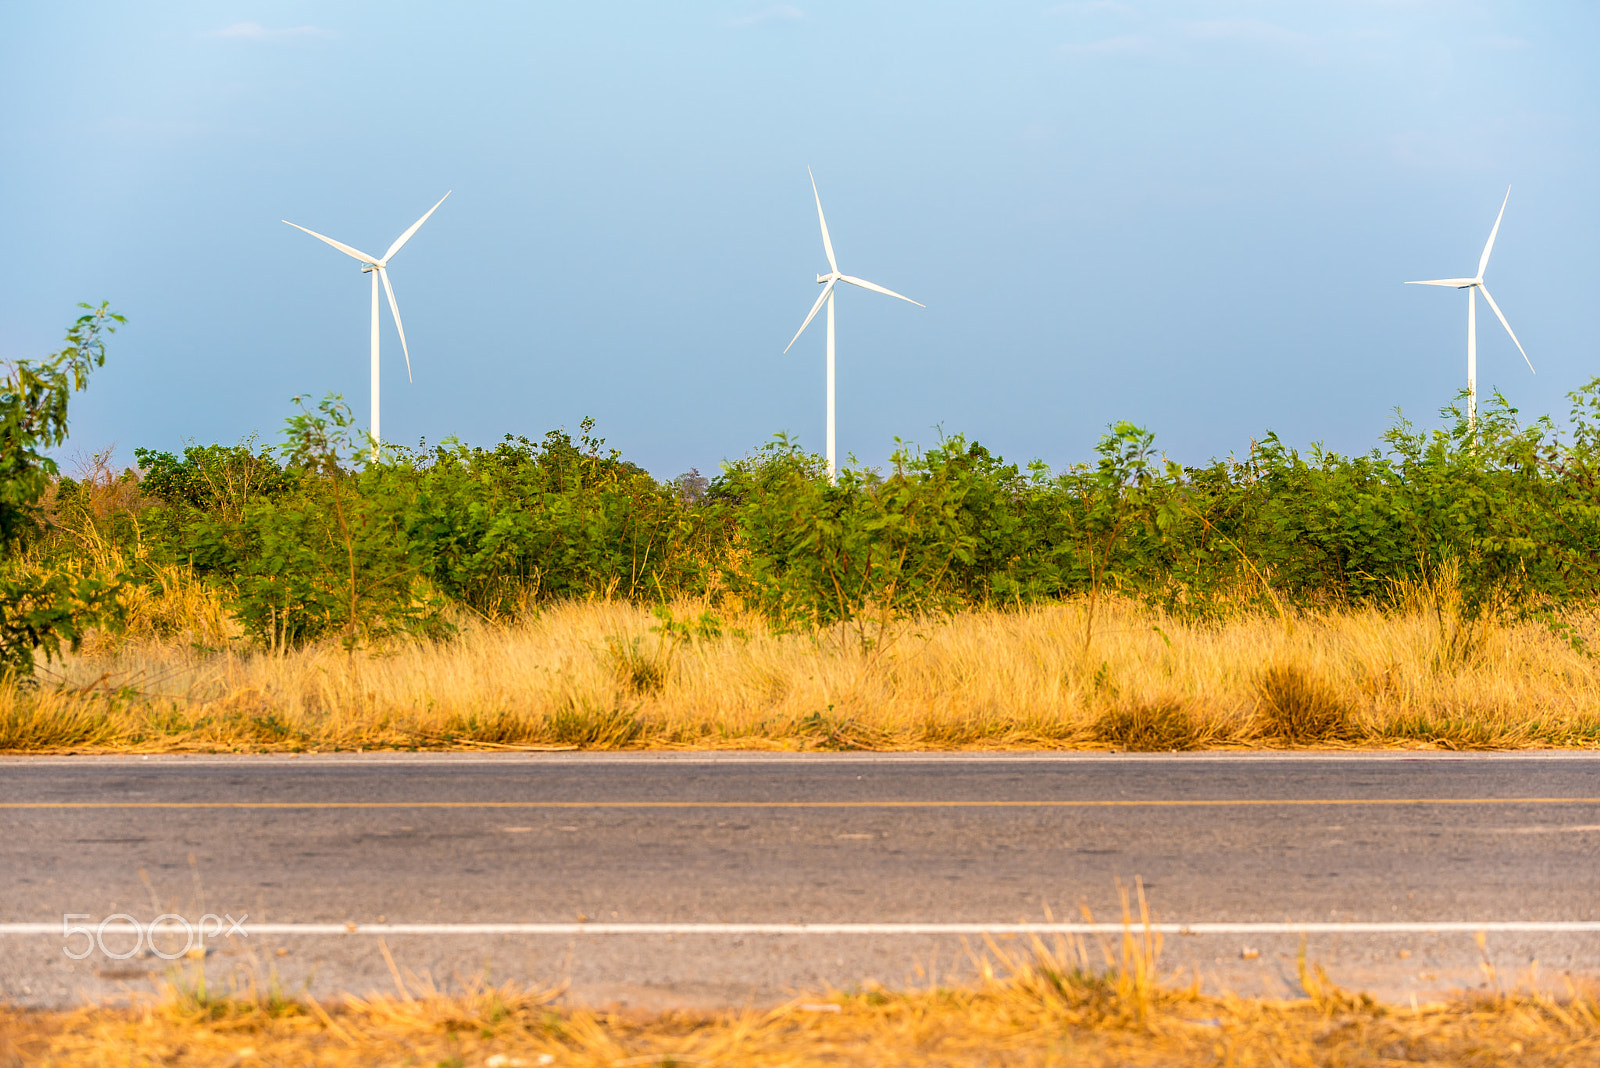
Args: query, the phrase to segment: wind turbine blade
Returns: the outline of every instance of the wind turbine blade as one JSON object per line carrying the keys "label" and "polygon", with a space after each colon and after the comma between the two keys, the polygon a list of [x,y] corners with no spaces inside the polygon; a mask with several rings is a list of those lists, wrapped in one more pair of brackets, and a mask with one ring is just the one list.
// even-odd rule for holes
{"label": "wind turbine blade", "polygon": [[1485,271],[1509,197],[1509,186],[1498,215],[1480,259],[1476,278],[1481,281]]}
{"label": "wind turbine blade", "polygon": [[837,273],[837,263],[820,201],[820,196],[817,190],[814,176],[808,166],[808,174],[811,178],[811,182],[818,210],[822,236],[825,252],[831,271]]}
{"label": "wind turbine blade", "polygon": [[1414,284],[1461,288],[1476,284],[1477,279],[1463,278],[1456,278],[1452,279],[1446,279],[1419,281],[1408,281],[1403,284]]}
{"label": "wind turbine blade", "polygon": [[881,286],[859,278],[841,275],[839,279],[857,286],[897,298],[915,304],[921,308],[926,306],[910,298]]}
{"label": "wind turbine blade", "polygon": [[787,353],[792,346],[823,306],[835,286],[835,280],[829,280],[818,299],[797,332],[783,351]]}
{"label": "wind turbine blade", "polygon": [[378,263],[377,259],[347,245],[321,234],[285,220],[281,220],[288,225],[307,233],[330,245],[352,257],[357,259],[364,263],[373,264]]}
{"label": "wind turbine blade", "polygon": [[448,197],[452,191],[448,191],[436,204],[401,235],[389,248],[384,255],[384,262],[397,253],[400,249],[417,231]]}
{"label": "wind turbine blade", "polygon": [[395,296],[386,269],[379,267],[377,272],[382,282],[401,342],[408,373],[408,381],[413,381],[407,344]]}
{"label": "wind turbine blade", "polygon": [[1527,355],[1505,317],[1486,288],[1481,283],[1478,287],[1494,312],[1522,354],[1529,367],[1531,372],[1536,373]]}

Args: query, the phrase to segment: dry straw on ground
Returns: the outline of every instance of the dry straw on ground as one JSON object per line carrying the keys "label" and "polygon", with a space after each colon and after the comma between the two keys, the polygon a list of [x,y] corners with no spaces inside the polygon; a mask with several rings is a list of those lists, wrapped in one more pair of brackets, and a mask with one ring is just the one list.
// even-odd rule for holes
{"label": "dry straw on ground", "polygon": [[[1563,632],[1546,622],[1471,623],[1434,605],[1296,616],[1242,615],[1220,623],[1185,622],[1126,602],[1099,605],[1091,632],[1084,603],[963,614],[904,623],[866,643],[855,630],[779,635],[755,617],[722,617],[719,633],[662,625],[649,611],[623,602],[558,604],[509,627],[468,622],[455,640],[346,652],[335,643],[280,654],[248,653],[238,640],[218,640],[226,615],[201,601],[175,608],[159,595],[135,608],[135,637],[103,641],[42,674],[39,686],[0,688],[0,750],[307,750],[373,748],[617,747],[936,748],[1080,747],[1161,750],[1224,746],[1429,745],[1456,747],[1600,746],[1600,664],[1572,639],[1597,632],[1597,616],[1572,616]],[[706,605],[677,604],[675,619],[698,619]]]}
{"label": "dry straw on ground", "polygon": [[1315,968],[1301,970],[1305,999],[1286,1002],[1211,996],[1155,981],[1155,948],[1148,937],[1129,935],[1108,968],[1090,971],[1082,946],[1043,948],[1029,960],[1006,961],[975,988],[893,993],[879,989],[804,997],[775,1010],[696,1014],[618,1014],[557,1007],[558,990],[530,991],[474,984],[450,997],[397,977],[398,993],[344,999],[340,1004],[258,996],[209,997],[191,984],[153,1005],[42,1014],[0,1009],[0,1068],[268,1066],[508,1068],[539,1065],[562,1066],[1041,1065],[1125,1065],[1334,1066],[1391,1064],[1571,1066],[1600,1063],[1600,1000],[1576,989],[1563,998],[1499,993],[1445,1005],[1390,1007],[1332,988]]}

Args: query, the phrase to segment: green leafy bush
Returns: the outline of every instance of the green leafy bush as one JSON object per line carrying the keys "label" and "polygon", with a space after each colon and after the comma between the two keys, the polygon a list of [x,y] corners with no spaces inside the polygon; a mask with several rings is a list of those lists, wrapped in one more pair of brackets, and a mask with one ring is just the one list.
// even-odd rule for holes
{"label": "green leafy bush", "polygon": [[41,361],[17,361],[0,378],[0,674],[30,675],[36,651],[42,648],[48,657],[58,653],[63,640],[76,646],[89,626],[115,616],[115,577],[85,575],[75,561],[30,565],[26,553],[45,531],[40,501],[60,473],[47,451],[65,443],[68,430],[68,404],[73,393],[85,388],[91,371],[105,363],[105,340],[125,319],[102,305],[80,305],[85,311],[67,331],[65,347]]}

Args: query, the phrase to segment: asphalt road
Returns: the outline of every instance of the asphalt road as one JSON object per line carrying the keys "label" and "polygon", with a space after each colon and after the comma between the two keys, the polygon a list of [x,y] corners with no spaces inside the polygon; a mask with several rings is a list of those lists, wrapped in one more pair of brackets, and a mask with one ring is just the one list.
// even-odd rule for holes
{"label": "asphalt road", "polygon": [[[1121,918],[1118,888],[1141,882],[1157,920],[1190,928],[1164,936],[1163,966],[1198,970],[1208,984],[1247,992],[1294,993],[1299,930],[1313,924],[1307,951],[1339,980],[1398,999],[1486,982],[1472,928],[1487,926],[1488,960],[1509,983],[1537,960],[1545,980],[1600,971],[1600,755],[833,756],[547,754],[480,757],[425,755],[0,760],[0,999],[42,1005],[144,990],[175,968],[135,943],[125,921],[63,940],[62,916],[92,927],[118,913],[145,925],[161,914],[242,918],[231,937],[213,933],[208,975],[309,985],[320,994],[394,987],[384,947],[401,966],[444,986],[487,973],[494,981],[571,982],[573,1000],[647,1005],[770,1002],[804,989],[878,981],[891,985],[969,979],[975,957],[1029,945],[1016,931],[987,940],[978,927]],[[1100,959],[1099,935],[1065,934],[1063,945]],[[172,920],[155,947],[174,953],[185,941]],[[92,946],[83,961],[62,952]]]}

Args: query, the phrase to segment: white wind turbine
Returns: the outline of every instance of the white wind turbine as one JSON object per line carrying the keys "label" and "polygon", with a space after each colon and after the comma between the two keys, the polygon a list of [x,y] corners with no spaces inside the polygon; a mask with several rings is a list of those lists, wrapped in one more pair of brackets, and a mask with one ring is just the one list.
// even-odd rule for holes
{"label": "white wind turbine", "polygon": [[784,351],[786,354],[826,302],[827,308],[827,352],[826,453],[829,480],[834,480],[836,472],[835,424],[835,329],[834,292],[836,283],[842,281],[863,288],[888,295],[924,307],[921,303],[863,279],[843,274],[839,271],[813,175],[808,167],[819,216],[823,246],[830,268],[829,274],[817,276],[817,282],[825,287],[805,320]]}
{"label": "white wind turbine", "polygon": [[1531,362],[1505,317],[1487,289],[1483,277],[1509,197],[1509,188],[1481,256],[1475,277],[1417,281],[1404,283],[1458,288],[1468,290],[1467,345],[1468,385],[1468,427],[1475,425],[1477,352],[1475,297],[1479,290],[1522,354],[1530,369],[1534,371]]}
{"label": "white wind turbine", "polygon": [[449,191],[426,213],[399,236],[381,257],[374,257],[324,235],[284,220],[284,222],[334,247],[362,263],[362,272],[372,274],[371,303],[371,435],[375,457],[378,452],[380,441],[380,344],[379,285],[381,281],[403,347],[409,382],[411,378],[408,349],[394,292],[387,273],[388,262],[431,216],[449,195]]}

